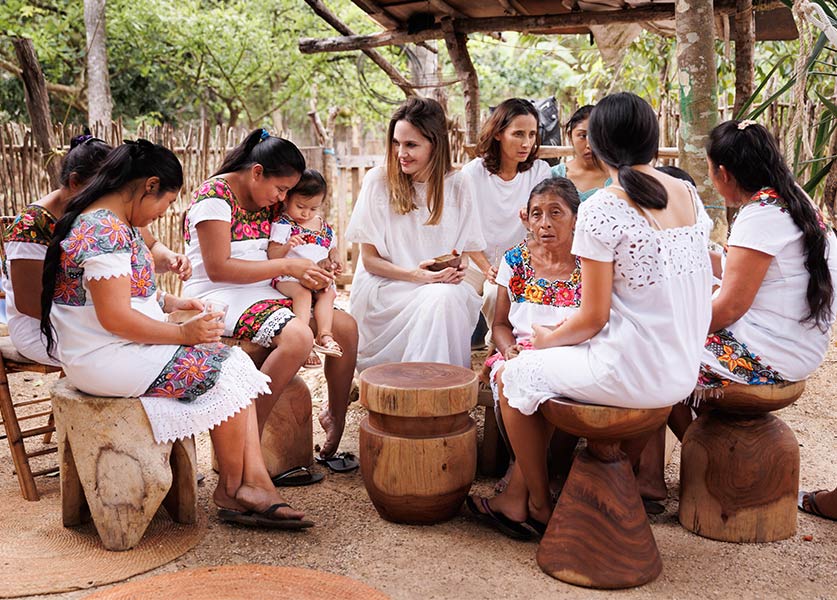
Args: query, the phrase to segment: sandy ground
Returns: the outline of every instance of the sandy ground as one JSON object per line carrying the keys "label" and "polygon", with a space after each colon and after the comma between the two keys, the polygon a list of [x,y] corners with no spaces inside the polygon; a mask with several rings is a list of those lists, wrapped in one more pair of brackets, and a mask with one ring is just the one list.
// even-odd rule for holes
{"label": "sandy ground", "polygon": [[[396,525],[380,519],[366,494],[360,474],[327,474],[325,482],[306,488],[286,488],[288,501],[305,511],[317,526],[302,533],[257,531],[228,526],[217,521],[210,495],[217,478],[211,470],[208,434],[198,440],[198,460],[207,480],[200,488],[200,507],[210,514],[208,534],[196,547],[172,563],[139,577],[195,567],[229,564],[252,563],[313,568],[353,577],[385,592],[395,599],[430,598],[645,598],[803,598],[807,600],[837,598],[837,523],[800,514],[797,535],[778,543],[743,545],[714,542],[689,533],[677,523],[679,446],[666,470],[669,493],[665,513],[652,519],[652,527],[665,566],[659,579],[641,588],[616,592],[593,591],[566,585],[542,573],[535,562],[536,544],[513,541],[470,519],[464,507],[460,515],[447,523],[426,527]],[[809,381],[806,392],[796,404],[778,413],[794,430],[800,443],[802,490],[837,486],[837,421],[833,418],[837,368],[837,350],[832,349],[825,363]],[[12,376],[13,393],[31,396],[42,393],[52,378],[18,373]],[[350,409],[342,450],[358,451],[358,425],[366,411],[356,403]],[[314,397],[315,416],[325,396],[321,372],[305,372]],[[0,476],[5,482],[13,478],[10,458],[4,442],[0,450]],[[477,479],[474,491],[489,495],[494,479]],[[82,598],[92,592],[91,590],[33,598]],[[324,434],[315,423],[315,442],[323,443]]]}

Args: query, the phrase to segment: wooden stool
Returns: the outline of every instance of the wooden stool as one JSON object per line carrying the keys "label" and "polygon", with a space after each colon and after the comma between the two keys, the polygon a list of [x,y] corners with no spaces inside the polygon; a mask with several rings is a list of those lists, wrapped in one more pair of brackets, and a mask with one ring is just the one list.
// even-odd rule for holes
{"label": "wooden stool", "polygon": [[360,376],[360,403],[370,411],[360,424],[360,461],[363,480],[370,498],[381,516],[388,521],[419,524],[431,524],[452,518],[459,510],[472,484],[476,469],[476,427],[468,412],[476,405],[477,377],[471,370],[456,366],[434,363],[391,363],[366,369]]}
{"label": "wooden stool", "polygon": [[504,475],[509,466],[509,454],[501,433],[495,414],[493,393],[489,387],[480,386],[477,398],[477,405],[484,407],[484,422],[482,443],[478,449],[478,470],[483,475],[494,477],[500,477]]}
{"label": "wooden stool", "polygon": [[65,379],[61,379],[51,388],[57,435],[63,524],[67,527],[81,524],[87,515],[87,507],[105,548],[120,551],[135,547],[162,503],[173,520],[180,523],[194,523],[197,517],[196,510],[197,495],[195,447],[193,438],[160,444],[156,443],[146,414],[138,398],[104,398],[89,396],[78,391]]}
{"label": "wooden stool", "polygon": [[587,438],[587,448],[576,457],[537,553],[537,562],[544,572],[564,582],[586,587],[612,589],[638,586],[654,580],[662,570],[662,562],[644,508],[630,462],[620,448],[620,442],[652,432],[666,422],[670,408],[644,409],[631,409],[585,404],[561,398],[542,403],[540,409],[544,417],[558,428],[573,435]]}
{"label": "wooden stool", "polygon": [[703,414],[689,426],[683,439],[681,456],[679,520],[683,527],[703,537],[730,542],[765,542],[783,540],[795,534],[797,523],[797,500],[799,476],[799,447],[794,433],[783,421],[768,413],[791,405],[803,393],[805,381],[771,385],[730,384],[719,398],[708,398],[704,401],[712,410]]}

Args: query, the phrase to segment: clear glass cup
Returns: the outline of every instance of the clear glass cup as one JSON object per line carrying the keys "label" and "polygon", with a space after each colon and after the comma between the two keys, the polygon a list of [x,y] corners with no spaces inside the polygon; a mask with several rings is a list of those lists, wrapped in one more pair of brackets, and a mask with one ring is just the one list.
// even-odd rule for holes
{"label": "clear glass cup", "polygon": [[[201,314],[218,313],[223,313],[217,320],[221,323],[224,323],[229,306],[227,303],[217,300],[203,300],[204,308]],[[207,350],[215,348],[215,343],[209,343],[205,344],[198,344],[196,347]]]}

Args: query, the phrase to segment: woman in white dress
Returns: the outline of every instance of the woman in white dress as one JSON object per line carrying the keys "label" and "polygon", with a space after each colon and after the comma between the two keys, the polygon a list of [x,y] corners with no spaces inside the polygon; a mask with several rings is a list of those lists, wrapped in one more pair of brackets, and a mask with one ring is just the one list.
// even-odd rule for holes
{"label": "woman in white dress", "polygon": [[111,152],[89,184],[71,201],[56,228],[44,262],[41,330],[51,354],[57,338],[59,358],[69,381],[84,393],[100,396],[140,397],[157,442],[178,440],[209,430],[219,463],[219,482],[212,496],[222,520],[249,525],[291,529],[313,526],[278,497],[262,458],[253,399],[269,391],[269,378],[258,371],[244,351],[219,343],[221,313],[202,313],[182,324],[166,323],[163,312],[203,308],[201,301],[174,297],[156,290],[153,263],[138,228],[155,221],[175,201],[183,180],[180,162],[170,150],[143,140],[125,143]]}
{"label": "woman in white dress", "polygon": [[[196,190],[185,220],[184,231],[187,256],[192,260],[194,275],[184,288],[185,293],[204,300],[218,300],[229,305],[225,320],[225,335],[247,340],[273,349],[261,368],[272,379],[271,392],[257,401],[259,422],[262,427],[283,390],[310,355],[314,341],[310,323],[304,319],[294,319],[291,300],[273,288],[270,283],[275,277],[289,275],[315,290],[332,283],[333,275],[310,260],[298,258],[268,259],[267,250],[272,224],[282,216],[282,205],[289,190],[297,184],[305,167],[304,157],[292,142],[272,136],[264,129],[256,129],[227,155],[219,170]],[[354,319],[343,311],[334,311],[333,335],[343,351],[342,356],[326,356],[324,371],[328,386],[328,401],[318,418],[328,436],[319,456],[327,459],[336,453],[343,431],[356,358],[357,332]]]}
{"label": "woman in white dress", "polygon": [[534,350],[522,352],[499,372],[499,393],[504,422],[519,465],[505,491],[491,500],[469,501],[472,510],[507,533],[526,537],[526,523],[542,532],[552,512],[544,451],[554,428],[537,412],[540,404],[558,396],[595,404],[646,408],[671,406],[689,395],[694,386],[710,316],[711,267],[706,247],[711,224],[693,187],[649,167],[658,149],[659,130],[655,112],[644,100],[632,94],[621,93],[604,98],[593,111],[589,125],[591,143],[597,156],[606,164],[617,185],[598,191],[579,208],[572,252],[580,257],[584,289],[580,311],[554,329],[534,325]]}
{"label": "woman in white dress", "polygon": [[469,177],[452,171],[446,117],[442,108],[435,100],[414,97],[394,112],[388,128],[386,167],[372,169],[366,176],[346,234],[347,240],[361,244],[361,260],[354,278],[350,298],[350,311],[358,321],[359,336],[358,370],[389,362],[416,361],[438,362],[470,367],[470,336],[478,319],[480,300],[473,287],[463,284],[465,265],[433,271],[428,269],[434,257],[455,251],[462,253],[482,250],[485,246]]}
{"label": "woman in white dress", "polygon": [[504,101],[496,107],[481,129],[476,149],[477,157],[462,167],[462,171],[471,178],[476,199],[475,206],[480,216],[482,233],[487,245],[483,251],[470,253],[471,264],[465,278],[483,297],[482,311],[488,325],[492,322],[498,292],[495,279],[502,257],[506,250],[522,241],[526,234],[520,216],[531,191],[538,183],[550,177],[549,164],[536,158],[541,143],[538,136],[538,112],[529,100],[513,98]]}
{"label": "woman in white dress", "polygon": [[[69,153],[63,158],[60,176],[60,187],[23,209],[5,234],[4,240],[5,260],[3,266],[3,288],[6,294],[6,312],[10,338],[16,349],[24,356],[39,363],[60,366],[56,360],[48,355],[40,331],[41,304],[41,284],[44,256],[51,241],[56,222],[63,214],[70,199],[79,192],[93,175],[113,147],[88,133],[72,138]],[[175,253],[153,237],[148,228],[142,227],[141,232],[154,260],[155,268],[158,273],[173,271],[184,281],[191,276],[191,265],[184,255]]]}

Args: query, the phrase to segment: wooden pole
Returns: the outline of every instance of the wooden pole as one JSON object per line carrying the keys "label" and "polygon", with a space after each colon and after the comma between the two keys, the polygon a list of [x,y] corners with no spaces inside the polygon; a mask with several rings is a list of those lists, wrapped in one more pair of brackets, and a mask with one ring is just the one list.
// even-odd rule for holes
{"label": "wooden pole", "polygon": [[443,19],[442,26],[445,32],[445,41],[452,62],[463,85],[465,98],[466,128],[466,138],[468,143],[474,144],[477,140],[479,129],[479,83],[477,74],[467,48],[467,39],[466,35],[455,30],[451,19]]}
{"label": "wooden pole", "polygon": [[60,160],[53,150],[52,135],[52,122],[45,79],[31,40],[26,38],[13,38],[13,44],[21,70],[21,77],[24,83],[26,104],[30,117],[33,135],[46,162],[46,167],[51,187],[56,190],[60,185]]}
{"label": "wooden pole", "polygon": [[747,99],[752,95],[754,88],[754,53],[755,37],[754,16],[752,0],[737,0],[735,19],[735,95],[733,117],[737,116]]}
{"label": "wooden pole", "polygon": [[[415,92],[410,84],[381,54],[374,50],[367,48],[360,48],[364,53],[389,76],[393,84],[401,89],[407,97],[416,96]],[[332,26],[332,27],[345,36],[354,36],[353,31],[341,21],[329,10],[321,0],[305,0],[315,13]]]}
{"label": "wooden pole", "polygon": [[[711,183],[706,162],[704,149],[709,133],[717,122],[717,101],[714,35],[700,35],[696,32],[705,30],[707,23],[713,23],[713,0],[675,0],[675,22],[677,51],[678,79],[680,86],[680,114],[679,157],[680,167],[689,172],[696,182],[699,195],[708,206],[723,205]],[[723,209],[712,208],[707,210],[715,223],[711,238],[718,243],[726,240],[726,215]]]}

